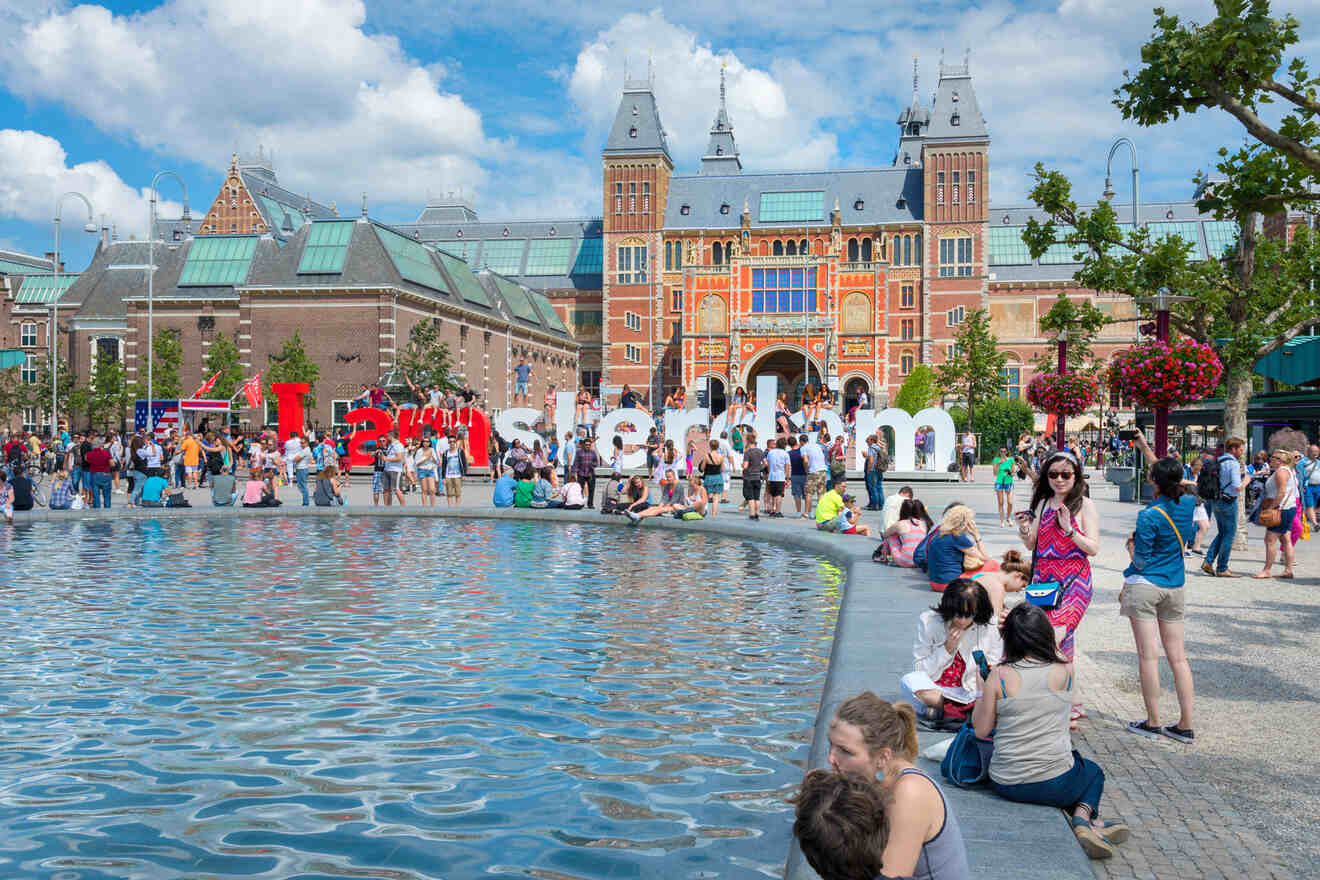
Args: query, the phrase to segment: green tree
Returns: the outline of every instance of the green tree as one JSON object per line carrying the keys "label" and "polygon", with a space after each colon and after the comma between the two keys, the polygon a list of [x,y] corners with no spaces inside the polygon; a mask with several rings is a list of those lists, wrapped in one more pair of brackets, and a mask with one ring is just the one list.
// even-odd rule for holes
{"label": "green tree", "polygon": [[412,382],[420,387],[426,387],[434,383],[440,385],[442,389],[457,389],[458,385],[453,381],[452,372],[453,364],[448,346],[440,340],[439,324],[429,320],[423,320],[412,327],[409,334],[409,341],[398,355],[396,363]]}
{"label": "green tree", "polygon": [[[57,397],[58,417],[71,425],[75,423],[74,416],[82,412],[79,406],[80,399],[77,393],[78,378],[65,358],[61,357],[59,364]],[[38,361],[38,375],[36,384],[25,385],[26,395],[20,395],[15,401],[22,407],[35,407],[49,414],[52,383],[51,363],[48,357]]]}
{"label": "green tree", "polygon": [[75,402],[87,416],[88,423],[94,428],[106,429],[119,426],[133,398],[124,364],[115,355],[102,351],[97,357],[95,371],[84,388],[75,390],[73,397]]}
{"label": "green tree", "polygon": [[[1074,301],[1064,293],[1039,321],[1040,328],[1052,347],[1056,346],[1061,331],[1067,330],[1066,362],[1070,371],[1095,372],[1102,366],[1094,361],[1094,342],[1099,333],[1110,321],[1109,317],[1088,300]],[[1057,347],[1053,351],[1040,354],[1033,361],[1037,369],[1054,372],[1058,366]]]}
{"label": "green tree", "polygon": [[36,396],[36,391],[41,385],[34,385],[23,382],[21,374],[22,366],[15,366],[0,371],[0,425],[22,420],[23,410],[28,407]]}
{"label": "green tree", "polygon": [[999,351],[997,339],[991,331],[988,311],[979,308],[968,312],[955,337],[958,355],[936,368],[936,383],[943,394],[956,397],[966,402],[969,426],[974,429],[977,403],[998,396],[1003,382],[1002,374],[1007,357]]}
{"label": "green tree", "polygon": [[[181,370],[183,357],[180,331],[172,328],[163,328],[156,332],[152,346],[153,370],[151,378],[152,393],[157,400],[179,399],[182,395]],[[138,396],[146,399],[146,377],[144,373],[138,381],[143,383]]]}
{"label": "green tree", "polygon": [[1007,447],[1011,454],[1015,451],[1018,438],[1024,433],[1034,433],[1035,416],[1031,407],[1025,400],[998,397],[985,402],[978,411],[977,420],[981,435],[979,447],[982,461],[992,460],[1000,446]]}
{"label": "green tree", "polygon": [[[1270,19],[1268,0],[1216,0],[1217,17],[1205,26],[1187,25],[1157,9],[1155,35],[1142,49],[1143,66],[1116,91],[1115,103],[1127,118],[1149,127],[1207,107],[1219,107],[1240,120],[1255,140],[1233,153],[1221,148],[1217,169],[1223,179],[1210,182],[1206,173],[1196,175],[1204,190],[1197,207],[1238,225],[1237,246],[1205,262],[1192,258],[1194,245],[1175,236],[1157,241],[1143,228],[1121,236],[1112,207],[1104,201],[1091,212],[1078,210],[1067,178],[1038,164],[1031,199],[1049,215],[1046,224],[1029,221],[1023,237],[1035,257],[1057,241],[1074,246],[1084,262],[1074,278],[1091,289],[1147,296],[1163,288],[1193,299],[1173,306],[1172,328],[1195,340],[1216,345],[1225,367],[1225,431],[1244,437],[1253,366],[1315,321],[1320,299],[1314,280],[1320,270],[1320,244],[1310,230],[1300,229],[1291,242],[1257,235],[1258,218],[1290,209],[1313,210],[1320,193],[1310,192],[1320,175],[1320,104],[1317,100],[1317,79],[1309,77],[1304,60],[1295,57],[1288,65],[1288,86],[1276,80],[1287,48],[1298,41],[1295,18]],[[1255,114],[1260,104],[1274,103],[1278,95],[1292,107],[1272,129]],[[1074,231],[1059,236],[1066,225]]]}
{"label": "green tree", "polygon": [[284,340],[279,354],[270,355],[271,365],[265,372],[264,392],[273,397],[272,384],[284,382],[300,382],[309,384],[309,390],[305,398],[305,406],[309,409],[316,405],[315,388],[320,373],[319,366],[307,353],[299,332],[295,331],[293,335]]}
{"label": "green tree", "polygon": [[902,385],[895,399],[894,406],[913,415],[932,404],[937,396],[934,371],[927,364],[916,364]]}
{"label": "green tree", "polygon": [[215,400],[230,400],[238,391],[244,378],[238,350],[235,338],[225,334],[218,334],[212,341],[204,361],[205,380],[218,373],[219,377],[211,391],[206,393],[205,398]]}

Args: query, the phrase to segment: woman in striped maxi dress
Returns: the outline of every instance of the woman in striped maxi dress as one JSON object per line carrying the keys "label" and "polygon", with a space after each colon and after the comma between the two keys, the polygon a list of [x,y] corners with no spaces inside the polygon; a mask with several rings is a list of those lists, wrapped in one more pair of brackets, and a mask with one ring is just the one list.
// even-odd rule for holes
{"label": "woman in striped maxi dress", "polygon": [[[1099,550],[1099,521],[1096,507],[1086,493],[1086,484],[1077,458],[1065,449],[1050,455],[1041,467],[1029,510],[1017,513],[1019,533],[1027,548],[1036,551],[1032,583],[1060,582],[1063,591],[1058,607],[1046,610],[1064,656],[1072,663],[1074,655],[1075,634],[1092,596],[1092,575],[1089,561]],[[1074,723],[1087,715],[1080,704],[1073,705],[1072,719]]]}

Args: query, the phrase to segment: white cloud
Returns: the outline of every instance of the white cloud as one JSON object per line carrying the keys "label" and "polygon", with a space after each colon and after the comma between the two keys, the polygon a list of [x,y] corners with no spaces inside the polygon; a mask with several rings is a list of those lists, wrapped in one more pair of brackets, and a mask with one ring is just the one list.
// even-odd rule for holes
{"label": "white cloud", "polygon": [[769,71],[750,66],[731,51],[717,53],[688,29],[668,22],[658,9],[648,14],[628,14],[600,34],[580,51],[572,70],[566,76],[569,94],[586,126],[584,145],[598,151],[616,112],[626,71],[629,78],[645,77],[649,60],[654,70],[655,90],[672,157],[680,168],[691,169],[704,151],[718,103],[718,88],[721,65],[726,65],[728,108],[744,167],[766,170],[831,167],[838,156],[836,137],[820,128],[819,122],[837,107],[827,95],[822,101],[816,90],[820,78],[797,62]]}
{"label": "white cloud", "polygon": [[[136,190],[124,183],[109,165],[101,161],[68,165],[65,151],[58,141],[38,132],[0,129],[0,215],[49,226],[55,210],[56,199],[70,191],[82,192],[91,202],[99,225],[102,213],[110,217],[122,239],[133,235],[143,239],[148,225],[148,196],[146,190]],[[83,205],[76,198],[63,201],[61,214],[66,235],[74,235],[86,221]],[[182,209],[179,203],[162,201],[157,204],[159,217],[177,217]]]}
{"label": "white cloud", "polygon": [[0,64],[8,89],[22,96],[58,102],[106,131],[129,137],[141,146],[217,168],[224,166],[235,143],[267,145],[279,158],[281,183],[324,199],[350,197],[365,189],[373,201],[418,200],[427,188],[478,187],[486,180],[481,160],[490,146],[477,111],[439,85],[446,67],[439,63],[422,64],[408,57],[392,36],[364,32],[365,7],[362,0],[171,0],[144,14],[121,17],[100,6],[82,6],[45,16],[0,38]]}

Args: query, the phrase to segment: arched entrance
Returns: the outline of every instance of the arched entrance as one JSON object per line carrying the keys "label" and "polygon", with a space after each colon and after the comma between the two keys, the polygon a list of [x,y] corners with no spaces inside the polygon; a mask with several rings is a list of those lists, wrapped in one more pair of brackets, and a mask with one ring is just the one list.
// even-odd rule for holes
{"label": "arched entrance", "polygon": [[866,392],[868,398],[873,406],[875,402],[871,399],[869,380],[865,377],[856,375],[845,379],[843,395],[843,412],[847,413],[859,404],[860,392]]}
{"label": "arched entrance", "polygon": [[725,411],[727,406],[725,381],[721,375],[709,374],[698,379],[698,386],[703,380],[707,382],[707,398],[703,403],[709,410],[712,419],[716,416]]}
{"label": "arched entrance", "polygon": [[[785,346],[765,352],[745,370],[746,386],[750,394],[755,391],[757,380],[760,375],[773,374],[778,377],[778,391],[786,393],[789,410],[795,411],[800,408],[805,384],[808,381],[817,386],[823,385],[822,372],[816,360],[805,358],[801,347]],[[758,405],[769,403],[773,406],[773,401],[758,401]]]}

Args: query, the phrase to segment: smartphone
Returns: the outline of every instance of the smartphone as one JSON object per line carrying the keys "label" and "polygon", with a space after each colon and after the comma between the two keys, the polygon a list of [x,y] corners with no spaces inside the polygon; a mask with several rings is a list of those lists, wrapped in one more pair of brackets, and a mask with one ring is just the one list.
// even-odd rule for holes
{"label": "smartphone", "polygon": [[1034,520],[1034,512],[1029,509],[1016,511],[1013,516],[1020,522]]}
{"label": "smartphone", "polygon": [[1119,440],[1126,442],[1134,440],[1138,433],[1138,431],[1134,429],[1124,429],[1119,431]]}
{"label": "smartphone", "polygon": [[990,667],[983,652],[979,650],[973,650],[972,655],[979,669],[982,680],[988,679],[990,672]]}

